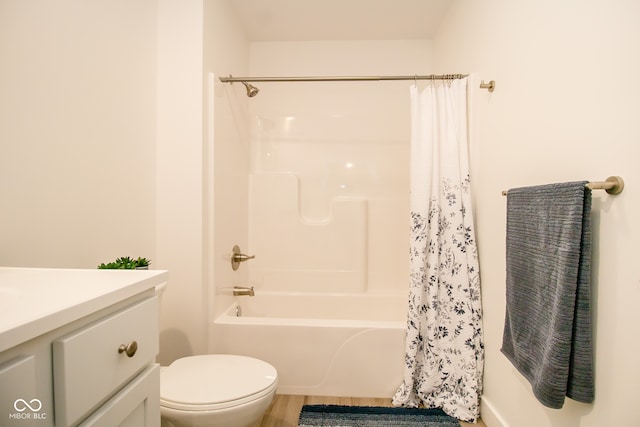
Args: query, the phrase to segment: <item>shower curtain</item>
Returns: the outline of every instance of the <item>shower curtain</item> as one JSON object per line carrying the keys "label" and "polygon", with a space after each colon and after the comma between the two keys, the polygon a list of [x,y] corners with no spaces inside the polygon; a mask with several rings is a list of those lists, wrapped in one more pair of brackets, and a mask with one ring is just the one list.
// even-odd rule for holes
{"label": "shower curtain", "polygon": [[433,82],[421,92],[416,85],[411,85],[411,106],[412,114],[410,175],[411,179],[410,214],[410,281],[404,379],[393,399],[394,405],[411,407],[424,406],[441,408],[450,415],[465,421],[475,422],[479,415],[479,404],[482,387],[484,353],[482,333],[482,318],[478,258],[473,225],[468,156],[467,78],[463,79]]}

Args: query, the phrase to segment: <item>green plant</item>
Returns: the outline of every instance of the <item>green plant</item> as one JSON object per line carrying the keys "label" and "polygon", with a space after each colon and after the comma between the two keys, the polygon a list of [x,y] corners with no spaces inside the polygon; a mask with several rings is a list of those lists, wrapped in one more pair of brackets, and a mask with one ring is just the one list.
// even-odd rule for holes
{"label": "green plant", "polygon": [[135,259],[136,267],[148,267],[151,263],[151,261],[146,258],[144,258],[138,257],[136,261]]}
{"label": "green plant", "polygon": [[150,265],[151,261],[145,258],[139,257],[135,260],[129,257],[119,257],[115,261],[107,263],[101,263],[98,267],[98,269],[128,269],[145,268]]}

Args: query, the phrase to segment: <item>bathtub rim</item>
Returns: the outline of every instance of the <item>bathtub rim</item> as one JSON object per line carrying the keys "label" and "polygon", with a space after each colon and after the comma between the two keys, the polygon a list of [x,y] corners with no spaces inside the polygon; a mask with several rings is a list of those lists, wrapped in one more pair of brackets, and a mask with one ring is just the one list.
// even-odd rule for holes
{"label": "bathtub rim", "polygon": [[[236,316],[235,311],[237,306],[241,304],[243,298],[251,298],[244,296],[234,298],[234,300],[213,319],[213,323],[219,324],[281,326],[320,327],[378,328],[387,329],[406,329],[407,321],[406,314],[402,319],[394,320],[339,319],[306,318],[298,317],[273,317],[251,316]],[[314,297],[400,297],[407,298],[407,292],[388,291],[363,293],[359,292],[301,292],[279,291],[256,291],[256,296]]]}

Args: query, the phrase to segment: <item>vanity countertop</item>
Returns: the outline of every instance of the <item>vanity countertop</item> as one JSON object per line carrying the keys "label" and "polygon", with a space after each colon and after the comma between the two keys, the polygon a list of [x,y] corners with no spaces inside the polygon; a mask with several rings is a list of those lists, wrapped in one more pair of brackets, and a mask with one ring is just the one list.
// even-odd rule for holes
{"label": "vanity countertop", "polygon": [[74,320],[90,314],[130,297],[152,289],[167,282],[169,272],[162,270],[125,270],[24,268],[0,267],[0,352],[64,325]]}

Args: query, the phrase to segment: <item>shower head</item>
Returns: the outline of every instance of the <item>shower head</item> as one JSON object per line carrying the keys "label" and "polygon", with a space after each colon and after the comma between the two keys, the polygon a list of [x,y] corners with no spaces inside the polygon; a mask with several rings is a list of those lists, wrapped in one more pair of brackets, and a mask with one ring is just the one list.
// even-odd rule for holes
{"label": "shower head", "polygon": [[259,89],[249,83],[242,81],[241,83],[246,87],[247,95],[248,97],[252,97],[256,96],[259,91]]}

